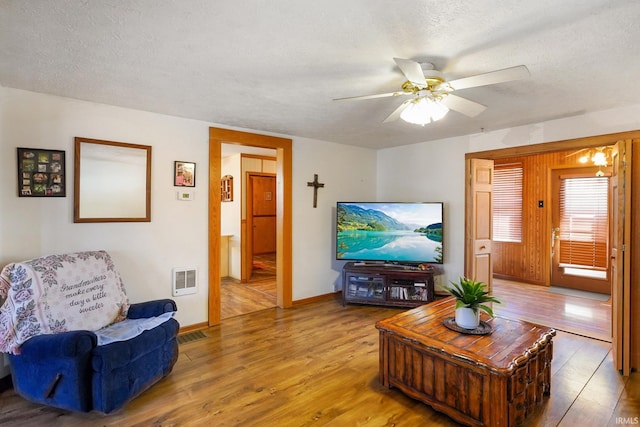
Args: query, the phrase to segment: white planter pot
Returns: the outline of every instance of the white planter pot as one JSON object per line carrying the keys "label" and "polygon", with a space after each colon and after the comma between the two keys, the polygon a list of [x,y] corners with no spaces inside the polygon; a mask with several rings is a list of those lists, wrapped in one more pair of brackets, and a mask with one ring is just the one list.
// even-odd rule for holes
{"label": "white planter pot", "polygon": [[466,307],[460,307],[455,310],[455,321],[457,325],[463,328],[468,329],[474,329],[479,326],[480,316],[480,310],[473,311],[473,309]]}

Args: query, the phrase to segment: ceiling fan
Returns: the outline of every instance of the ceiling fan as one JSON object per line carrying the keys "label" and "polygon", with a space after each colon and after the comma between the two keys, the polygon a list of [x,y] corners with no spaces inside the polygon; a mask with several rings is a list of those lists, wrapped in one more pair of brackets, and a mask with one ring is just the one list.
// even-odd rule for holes
{"label": "ceiling fan", "polygon": [[454,91],[470,88],[489,85],[527,78],[530,74],[526,66],[522,65],[454,80],[448,81],[440,71],[435,70],[432,63],[419,63],[410,59],[394,58],[395,62],[407,79],[401,86],[401,90],[387,93],[333,99],[336,101],[373,99],[385,97],[412,96],[406,100],[384,120],[385,123],[394,121],[400,118],[408,122],[423,125],[440,119],[446,115],[449,110],[453,110],[470,117],[475,117],[486,109],[485,105],[453,94]]}

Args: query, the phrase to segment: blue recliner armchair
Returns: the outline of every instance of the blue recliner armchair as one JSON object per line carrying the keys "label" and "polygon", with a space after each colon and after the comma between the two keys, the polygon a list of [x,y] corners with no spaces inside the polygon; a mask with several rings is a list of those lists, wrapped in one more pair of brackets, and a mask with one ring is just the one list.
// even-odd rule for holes
{"label": "blue recliner armchair", "polygon": [[102,251],[50,256],[8,265],[0,275],[0,312],[0,351],[9,353],[10,368],[15,391],[27,400],[72,411],[109,413],[119,409],[136,396],[170,373],[178,357],[177,336],[180,324],[172,317],[177,308],[174,301],[167,299],[129,305],[120,278],[108,254]]}

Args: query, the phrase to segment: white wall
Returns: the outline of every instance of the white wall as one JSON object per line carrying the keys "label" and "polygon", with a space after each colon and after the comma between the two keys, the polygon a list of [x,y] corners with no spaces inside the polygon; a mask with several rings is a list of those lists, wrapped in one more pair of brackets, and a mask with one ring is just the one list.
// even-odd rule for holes
{"label": "white wall", "polygon": [[[201,286],[198,294],[178,298],[179,307],[178,320],[185,325],[203,321],[206,317],[207,275],[207,197],[208,127],[206,123],[11,89],[1,88],[5,105],[0,150],[2,161],[0,195],[2,206],[0,253],[0,264],[56,253],[101,249],[109,251],[122,275],[131,301],[135,302],[171,296],[171,268],[177,266],[198,266]],[[148,145],[152,146],[152,202],[150,223],[73,223],[73,145],[75,136]],[[16,147],[56,149],[66,151],[67,198],[32,198],[16,197]],[[198,164],[195,197],[191,202],[178,201],[172,179],[174,160],[194,161]]]}
{"label": "white wall", "polygon": [[466,153],[557,141],[576,138],[636,130],[640,129],[640,105],[604,111],[530,125],[459,137],[440,140],[381,150],[377,153],[377,200],[420,201],[441,201],[445,203],[444,240],[445,249],[443,271],[445,284],[450,280],[455,280],[464,273],[464,216],[465,204],[464,197],[465,187],[464,178]]}
{"label": "white wall", "polygon": [[[53,253],[100,249],[109,251],[121,273],[131,302],[171,297],[171,268],[178,266],[197,266],[199,273],[199,288],[196,294],[175,298],[178,308],[177,318],[183,326],[207,321],[208,271],[207,259],[208,201],[208,131],[214,124],[0,87],[0,163],[0,234],[0,265]],[[294,300],[332,292],[339,269],[333,262],[333,211],[337,198],[375,197],[375,151],[319,141],[293,137],[293,154]],[[75,136],[148,145],[152,145],[152,221],[148,223],[73,223],[73,142]],[[66,150],[67,198],[31,198],[17,197],[16,147]],[[173,183],[173,164],[175,160],[197,162],[194,201],[178,201]],[[312,180],[315,172],[327,186],[319,191],[318,209],[311,208],[313,190],[305,184]]]}
{"label": "white wall", "polygon": [[[342,267],[345,262],[335,260],[335,213],[337,201],[368,201],[375,200],[376,190],[376,151],[302,138],[296,138],[293,149],[293,192],[294,196],[293,215],[293,299],[297,300],[332,292],[341,287],[340,277]],[[313,208],[313,188],[306,185],[314,179],[314,174],[318,174],[318,180],[326,186],[318,189],[317,208]]]}
{"label": "white wall", "polygon": [[459,242],[464,242],[464,172],[465,164],[464,157],[467,145],[463,139],[448,139],[378,151],[377,172],[378,178],[377,197],[378,201],[423,202],[444,202],[444,216],[443,220],[444,246],[443,280],[452,280],[462,275],[464,265],[459,253],[463,253],[463,248],[459,247]]}
{"label": "white wall", "polygon": [[[200,287],[197,294],[175,298],[179,308],[178,319],[183,326],[207,321],[207,238],[208,128],[216,124],[121,108],[0,87],[0,180],[4,185],[0,186],[0,265],[52,253],[106,248],[112,255],[125,281],[131,302],[170,297],[171,268],[177,266],[198,266]],[[630,107],[515,128],[376,151],[293,136],[293,299],[297,300],[332,292],[338,287],[342,262],[335,261],[335,202],[341,201],[400,200],[445,201],[445,272],[450,280],[463,273],[464,231],[464,153],[629,130],[640,129],[640,105]],[[74,136],[151,145],[153,149],[152,168],[152,221],[148,223],[73,224],[73,140]],[[16,147],[59,149],[67,152],[67,198],[17,198]],[[172,179],[174,159],[198,163],[194,201],[178,202]],[[312,208],[313,188],[306,186],[316,172],[325,187],[318,190],[318,208]]]}
{"label": "white wall", "polygon": [[221,163],[221,176],[230,175],[234,177],[233,184],[233,201],[221,203],[221,235],[230,235],[228,252],[229,262],[229,276],[241,280],[241,274],[241,205],[241,154],[236,154],[223,157]]}
{"label": "white wall", "polygon": [[536,124],[476,134],[463,138],[468,144],[468,152],[473,152],[550,142],[636,130],[640,129],[640,103],[629,107],[605,110]]}

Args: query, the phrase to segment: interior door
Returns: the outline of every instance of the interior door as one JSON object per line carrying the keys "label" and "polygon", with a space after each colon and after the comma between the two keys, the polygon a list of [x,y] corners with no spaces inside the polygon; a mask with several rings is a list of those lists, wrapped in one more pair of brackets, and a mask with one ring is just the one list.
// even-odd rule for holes
{"label": "interior door", "polygon": [[631,367],[631,337],[630,333],[631,281],[631,266],[630,253],[631,233],[631,140],[617,142],[612,155],[613,170],[611,180],[611,189],[613,210],[612,215],[611,273],[612,281],[612,339],[614,356],[616,368],[621,371],[623,375],[629,375]]}
{"label": "interior door", "polygon": [[494,161],[482,159],[468,159],[466,168],[468,180],[466,192],[467,204],[465,223],[466,234],[465,273],[466,277],[485,283],[491,292],[493,269],[493,263],[491,255],[492,223],[492,203],[493,171]]}
{"label": "interior door", "polygon": [[603,172],[602,176],[596,175],[601,169],[594,167],[558,169],[552,170],[552,227],[551,234],[552,248],[551,285],[607,294],[611,293],[609,252],[610,242],[610,175],[610,171]]}
{"label": "interior door", "polygon": [[276,253],[276,180],[275,176],[250,174],[250,185],[252,189],[252,208],[250,214],[252,217],[252,247],[253,255]]}

